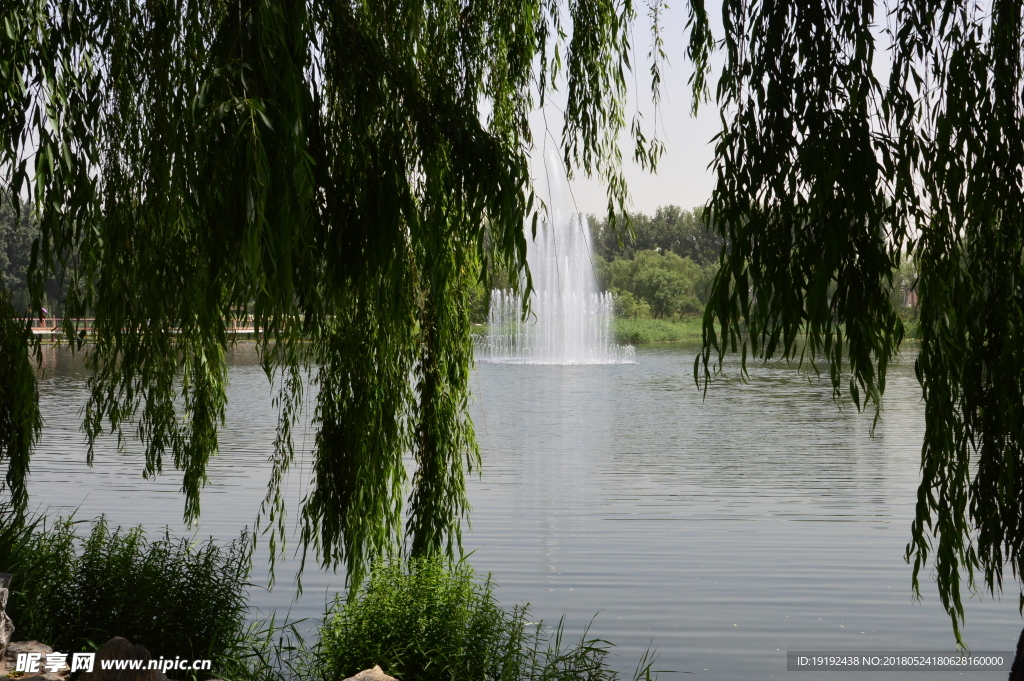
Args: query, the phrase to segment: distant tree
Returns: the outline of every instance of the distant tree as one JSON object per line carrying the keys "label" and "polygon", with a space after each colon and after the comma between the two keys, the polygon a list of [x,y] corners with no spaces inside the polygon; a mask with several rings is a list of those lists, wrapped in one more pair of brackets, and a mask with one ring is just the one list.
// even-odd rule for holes
{"label": "distant tree", "polygon": [[[595,253],[607,259],[618,257],[632,258],[635,252],[645,250],[655,250],[674,253],[682,257],[687,257],[701,266],[717,263],[724,241],[720,235],[710,230],[704,218],[703,208],[696,208],[691,211],[670,205],[658,208],[653,216],[640,213],[623,214],[618,216],[614,225],[607,219],[590,218]],[[628,226],[628,233],[618,228],[623,225]]]}
{"label": "distant tree", "polygon": [[[13,204],[5,193],[0,198],[0,274],[3,286],[7,288],[11,303],[19,315],[28,315],[31,308],[31,298],[28,285],[28,275],[31,263],[33,245],[37,243],[41,233],[37,221],[25,214],[18,220]],[[60,313],[62,297],[62,283],[59,276],[54,275],[47,278],[43,286],[43,302],[50,313]]]}
{"label": "distant tree", "polygon": [[18,229],[13,203],[5,194],[0,193],[0,277],[10,296],[14,308],[23,312],[28,308],[27,274],[30,262],[32,244],[39,232],[31,222],[24,220]]}
{"label": "distant tree", "polygon": [[651,309],[648,303],[634,295],[631,291],[625,290],[613,290],[614,309],[615,315],[620,318],[629,319],[647,319],[651,317]]}
{"label": "distant tree", "polygon": [[917,286],[918,274],[916,266],[912,259],[907,259],[902,261],[893,276],[892,291],[893,307],[906,317],[916,318],[917,308]]}
{"label": "distant tree", "polygon": [[[627,306],[616,311],[621,316],[632,317],[645,316],[644,311],[657,318],[665,318],[688,314],[699,314],[704,308],[699,293],[706,293],[712,274],[704,271],[713,268],[701,268],[688,258],[682,258],[671,252],[663,253],[653,250],[635,252],[632,259],[620,258],[599,265],[599,279],[604,286],[619,296],[619,304]],[[624,299],[622,294],[629,294]]]}

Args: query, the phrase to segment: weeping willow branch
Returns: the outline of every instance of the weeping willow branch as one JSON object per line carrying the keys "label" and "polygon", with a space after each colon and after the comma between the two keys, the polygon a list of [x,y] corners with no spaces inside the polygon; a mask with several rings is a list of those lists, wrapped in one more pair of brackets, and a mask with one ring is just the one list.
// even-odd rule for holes
{"label": "weeping willow branch", "polygon": [[[716,140],[716,187],[709,206],[716,228],[728,239],[704,321],[704,351],[695,364],[695,379],[706,388],[728,350],[759,358],[783,357],[827,364],[836,399],[848,394],[858,406],[880,408],[886,373],[905,332],[889,297],[900,260],[913,257],[919,272],[921,346],[915,369],[926,400],[922,477],[907,559],[913,563],[913,589],[920,594],[919,573],[933,556],[940,598],[951,618],[958,644],[964,615],[960,584],[974,591],[978,576],[990,594],[1001,590],[1005,564],[1019,580],[1024,571],[1024,338],[1020,335],[1024,318],[1024,107],[1022,103],[1022,9],[1019,2],[999,0],[989,3],[898,0],[892,15],[893,67],[886,88],[873,77],[875,3],[871,0],[795,1],[723,0],[725,62],[716,92],[725,125]],[[690,56],[695,60],[694,95],[700,94],[712,47],[703,2],[692,2]]]}
{"label": "weeping willow branch", "polygon": [[41,432],[42,422],[39,410],[36,379],[29,350],[31,342],[31,329],[27,321],[19,320],[10,302],[4,284],[0,280],[0,356],[4,356],[4,361],[0,361],[0,432],[6,435],[0,442],[0,464],[7,463],[7,472],[3,485],[10,493],[14,508],[20,512],[24,510],[27,504],[26,479],[31,451]]}
{"label": "weeping willow branch", "polygon": [[[208,462],[216,454],[227,399],[225,354],[231,325],[242,320],[255,326],[263,368],[277,386],[278,432],[263,522],[275,556],[285,539],[283,484],[296,455],[290,434],[303,409],[306,376],[315,384],[313,478],[301,509],[303,546],[325,565],[344,568],[357,581],[371,558],[403,544],[413,554],[458,550],[460,522],[468,510],[463,480],[480,459],[466,408],[471,353],[467,290],[498,266],[527,274],[524,224],[536,216],[527,165],[532,146],[527,115],[561,77],[571,100],[563,134],[566,161],[608,181],[610,206],[622,207],[626,196],[618,149],[630,48],[626,35],[634,11],[628,0],[553,2],[463,1],[331,2],[320,0],[155,0],[13,0],[0,33],[1,187],[38,215],[42,235],[30,283],[35,311],[43,304],[43,284],[52,272],[69,273],[63,307],[65,339],[79,349],[71,318],[96,318],[85,356],[90,372],[85,428],[91,446],[103,432],[140,439],[146,476],[171,468],[182,471],[186,521],[198,518]],[[24,506],[29,452],[39,422],[23,330],[3,307],[3,417],[19,425],[0,434],[10,487]],[[407,481],[404,456],[416,463]]]}

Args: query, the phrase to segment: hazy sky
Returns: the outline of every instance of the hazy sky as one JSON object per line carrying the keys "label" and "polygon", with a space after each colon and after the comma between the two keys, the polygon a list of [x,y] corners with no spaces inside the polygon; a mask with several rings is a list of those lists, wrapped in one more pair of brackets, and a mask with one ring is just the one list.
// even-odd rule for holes
{"label": "hazy sky", "polygon": [[[665,11],[662,27],[667,63],[663,65],[662,100],[658,124],[658,135],[665,143],[666,151],[659,164],[657,174],[646,173],[631,161],[632,149],[628,126],[621,139],[625,173],[632,199],[632,210],[652,214],[659,206],[671,204],[691,208],[705,204],[713,188],[714,178],[708,167],[714,156],[712,139],[721,129],[720,113],[713,101],[703,103],[697,118],[690,116],[692,98],[688,82],[692,69],[686,58],[686,1],[681,0]],[[646,2],[636,2],[638,16],[633,27],[633,42],[636,59],[631,76],[627,120],[638,110],[644,115],[645,134],[650,135],[653,110],[650,91],[649,58],[651,35]],[[873,70],[880,83],[887,83],[890,67],[889,40],[883,31],[888,20],[885,0],[876,0],[874,33],[876,38],[876,48]],[[597,180],[577,179],[571,185],[577,208],[581,213],[601,215],[606,212],[607,199],[604,188]],[[548,106],[547,119],[551,132],[546,141],[549,147],[560,139],[561,115],[556,107]],[[714,37],[719,40],[723,33],[720,2],[712,1],[706,3]],[[543,159],[544,115],[538,111],[534,116],[533,126],[539,154],[534,155]],[[720,50],[712,56],[713,68],[708,80],[712,95],[724,60]]]}
{"label": "hazy sky", "polygon": [[[628,126],[622,137],[625,173],[632,199],[632,210],[653,214],[658,206],[673,204],[687,208],[702,205],[707,201],[713,186],[713,177],[708,167],[713,157],[712,137],[720,130],[719,114],[713,104],[704,104],[697,118],[690,116],[691,98],[687,80],[692,70],[685,57],[686,38],[684,32],[686,20],[685,3],[665,11],[663,25],[664,50],[669,58],[663,65],[662,99],[658,123],[658,136],[665,144],[666,150],[659,163],[657,175],[648,173],[632,162],[632,147]],[[633,41],[636,58],[633,73],[628,75],[630,92],[626,121],[631,120],[638,107],[643,116],[645,133],[650,137],[654,113],[650,91],[649,57],[651,37],[645,3],[637,3],[638,16],[633,28]],[[601,215],[606,211],[607,200],[603,186],[595,180],[577,179],[570,185],[579,212]],[[546,112],[533,114],[533,125],[539,156],[543,157],[545,140],[548,148],[560,141],[561,115],[557,106],[549,105]],[[551,134],[544,135],[544,113]],[[712,75],[711,84],[717,79],[717,70]]]}

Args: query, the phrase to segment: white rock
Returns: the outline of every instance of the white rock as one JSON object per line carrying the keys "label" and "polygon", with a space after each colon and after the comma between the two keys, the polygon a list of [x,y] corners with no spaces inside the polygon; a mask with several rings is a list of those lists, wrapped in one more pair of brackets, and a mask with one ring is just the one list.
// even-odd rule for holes
{"label": "white rock", "polygon": [[9,588],[11,581],[11,575],[6,573],[0,573],[0,664],[5,657],[7,647],[14,631],[14,626],[12,621],[6,612],[6,607],[9,595]]}
{"label": "white rock", "polygon": [[[3,660],[0,664],[0,676],[16,670],[16,661],[19,654],[37,653],[41,655],[40,669],[43,669],[46,654],[54,652],[50,646],[35,640],[28,641],[10,642],[7,647]],[[66,681],[70,674],[70,668],[66,663],[56,672],[41,672],[37,674],[26,675],[19,678],[19,681]]]}
{"label": "white rock", "polygon": [[364,670],[345,680],[346,681],[398,681],[398,680],[384,673],[378,664],[371,669]]}

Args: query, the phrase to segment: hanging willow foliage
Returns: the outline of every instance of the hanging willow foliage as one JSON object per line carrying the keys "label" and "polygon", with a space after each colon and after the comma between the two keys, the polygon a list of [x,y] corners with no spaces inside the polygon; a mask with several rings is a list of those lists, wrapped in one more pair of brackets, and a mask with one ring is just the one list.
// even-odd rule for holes
{"label": "hanging willow foliage", "polygon": [[[67,341],[85,352],[91,374],[84,426],[91,444],[105,431],[140,438],[148,476],[170,465],[183,472],[186,520],[195,520],[226,404],[225,352],[234,322],[256,327],[263,366],[277,386],[280,415],[274,469],[264,510],[275,549],[285,530],[282,481],[295,456],[290,431],[300,413],[307,371],[316,383],[313,481],[302,508],[302,541],[328,567],[344,566],[357,581],[369,559],[403,541],[415,555],[459,545],[459,521],[467,509],[463,478],[479,458],[466,407],[471,350],[467,295],[472,280],[498,267],[526,270],[524,225],[535,213],[527,164],[532,144],[527,115],[562,73],[568,86],[569,110],[563,131],[564,162],[601,177],[609,186],[609,204],[620,208],[625,197],[616,141],[624,125],[625,70],[629,66],[627,30],[634,13],[629,0],[483,0],[397,0],[354,2],[310,0],[14,0],[5,4],[0,36],[0,168],[4,187],[40,225],[42,234],[30,279],[35,315],[43,304],[43,283],[53,272],[65,276],[64,330]],[[6,483],[21,508],[25,503],[29,453],[39,425],[27,332],[0,292],[0,426],[0,461],[8,463]],[[660,148],[635,128],[638,159],[652,164]],[[83,347],[70,320],[94,316],[94,329]],[[405,455],[415,460],[413,480],[406,482]]]}
{"label": "hanging willow foliage", "polygon": [[[1022,7],[1018,0],[967,1],[895,0],[887,21],[873,0],[723,0],[725,63],[716,93],[725,124],[715,146],[716,187],[709,205],[717,227],[729,242],[704,320],[704,351],[695,364],[695,378],[706,387],[727,351],[762,359],[777,357],[827,363],[836,398],[848,393],[857,406],[880,406],[887,368],[905,333],[890,299],[894,271],[903,259],[913,258],[919,270],[920,351],[915,368],[924,393],[926,425],[918,503],[906,559],[914,564],[914,592],[920,594],[919,574],[932,555],[939,592],[959,643],[962,618],[961,581],[973,592],[978,574],[989,592],[1001,591],[1004,562],[1019,580],[1024,574],[1024,150]],[[702,3],[692,4],[690,54],[696,63],[695,96],[701,93],[713,45]],[[872,70],[876,39],[871,29],[876,21],[889,25],[893,66],[888,84],[879,83]]]}
{"label": "hanging willow foliage", "polygon": [[[561,73],[567,80],[567,117],[562,140],[566,164],[603,177],[612,207],[625,197],[618,154],[632,7],[627,0],[431,2],[11,0],[0,28],[0,172],[5,190],[21,201],[43,231],[30,284],[38,314],[44,283],[55,272],[65,277],[64,333],[75,344],[71,318],[95,316],[86,433],[135,431],[145,445],[147,474],[161,471],[166,454],[183,473],[187,518],[194,519],[225,406],[225,350],[235,320],[256,325],[266,371],[280,385],[275,467],[264,511],[278,534],[284,530],[281,483],[293,456],[290,430],[302,403],[305,371],[317,382],[314,480],[302,509],[304,543],[327,565],[344,565],[357,580],[367,559],[401,539],[406,453],[415,459],[405,534],[415,553],[458,544],[458,519],[467,510],[462,479],[478,458],[465,408],[470,347],[465,304],[467,282],[493,265],[525,267],[524,223],[533,210],[526,165],[531,141],[526,115]],[[880,84],[874,75],[877,11],[874,0],[723,0],[725,62],[716,93],[725,126],[716,140],[717,185],[708,208],[728,244],[705,318],[705,346],[694,373],[706,387],[726,351],[826,363],[837,398],[847,393],[859,407],[879,407],[887,370],[905,332],[889,298],[895,267],[913,257],[919,272],[921,350],[916,365],[927,405],[922,478],[909,556],[915,579],[932,555],[940,593],[959,638],[961,580],[999,590],[1006,561],[1019,579],[1024,571],[1022,451],[1024,215],[1021,6],[1015,1],[893,0],[891,80]],[[28,331],[0,292],[0,459],[8,463],[6,485],[23,506],[30,449],[39,429]],[[690,0],[690,44],[695,102],[706,93],[715,44],[703,0]],[[651,165],[661,149],[633,127],[636,156]]]}

